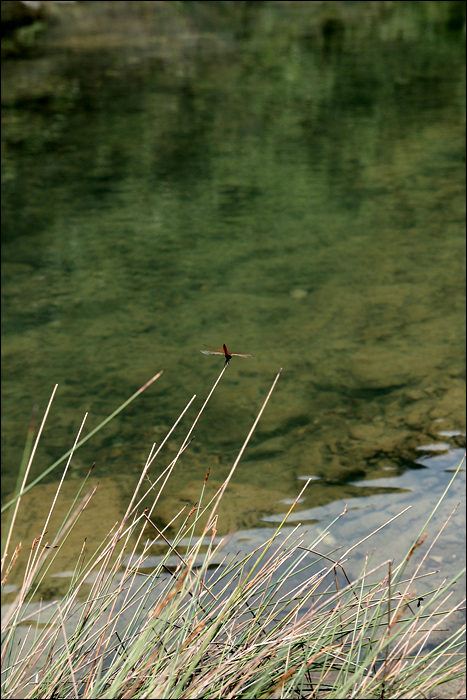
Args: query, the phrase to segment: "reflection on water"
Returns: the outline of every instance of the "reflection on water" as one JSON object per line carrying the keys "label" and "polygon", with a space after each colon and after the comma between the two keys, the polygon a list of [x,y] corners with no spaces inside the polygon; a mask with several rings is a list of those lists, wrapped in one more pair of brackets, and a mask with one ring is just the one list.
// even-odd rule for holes
{"label": "reflection on water", "polygon": [[[417,447],[439,440],[440,430],[457,432],[450,445],[463,441],[465,384],[463,362],[464,79],[463,36],[444,19],[429,24],[405,3],[405,11],[340,18],[336,25],[311,10],[271,3],[232,34],[181,33],[170,45],[154,45],[153,37],[116,51],[75,41],[73,50],[64,50],[55,34],[56,51],[28,62],[7,62],[4,67],[3,128],[3,445],[4,493],[12,492],[33,403],[44,407],[55,382],[60,388],[35,463],[35,475],[70,448],[84,412],[90,410],[89,431],[158,370],[166,369],[162,379],[75,456],[71,472],[83,475],[93,461],[101,478],[117,482],[123,499],[132,488],[152,442],[160,442],[192,394],[197,393],[192,419],[221,369],[222,359],[199,354],[205,344],[222,344],[256,356],[254,363],[232,362],[173,480],[167,499],[193,499],[209,466],[213,483],[222,483],[279,367],[284,367],[281,380],[236,475],[236,508],[245,527],[281,510],[281,499],[294,497],[302,474],[318,477],[308,508],[355,496],[355,480],[368,480],[369,491],[389,472],[396,477],[417,463]],[[176,431],[160,469],[174,456],[184,437]],[[425,492],[424,479],[419,480],[418,498]]]}

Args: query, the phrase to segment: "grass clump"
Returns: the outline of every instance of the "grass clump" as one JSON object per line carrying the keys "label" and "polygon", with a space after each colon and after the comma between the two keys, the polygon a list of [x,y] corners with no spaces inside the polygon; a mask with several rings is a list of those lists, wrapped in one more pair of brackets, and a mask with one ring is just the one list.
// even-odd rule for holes
{"label": "grass clump", "polygon": [[[433,514],[398,563],[387,561],[372,564],[368,557],[360,574],[351,581],[344,566],[356,544],[339,556],[321,552],[332,524],[314,540],[299,527],[287,526],[287,518],[300,498],[300,493],[280,526],[252,552],[225,555],[227,538],[217,537],[217,521],[222,513],[222,497],[279,378],[278,373],[225,482],[210,501],[205,498],[206,474],[198,503],[175,529],[180,513],[161,528],[152,515],[177,462],[189,444],[194,427],[227,368],[226,364],[172,461],[154,483],[148,479],[148,471],[173,429],[156,451],[153,445],[125,514],[95,551],[84,557],[85,543],[65,594],[60,599],[33,604],[49,566],[66,545],[67,534],[84,513],[95,489],[86,492],[84,483],[69,514],[51,543],[44,541],[53,507],[31,549],[18,595],[2,617],[2,698],[421,698],[446,681],[465,676],[462,627],[432,640],[461,606],[451,603],[452,587],[462,574],[433,587],[421,606],[415,588],[417,580],[428,575],[422,568],[430,551],[441,536],[444,528],[427,544],[425,530]],[[2,562],[2,587],[15,570],[20,544],[9,558],[8,550],[14,543],[14,525],[32,463],[48,410],[36,437],[29,436],[16,497],[5,506],[11,513]],[[91,436],[80,440],[81,429],[74,446],[59,462],[67,460],[54,505],[76,448]],[[151,381],[132,396],[119,410],[150,385]],[[142,507],[151,495],[151,508]],[[161,554],[153,556],[155,544]]]}

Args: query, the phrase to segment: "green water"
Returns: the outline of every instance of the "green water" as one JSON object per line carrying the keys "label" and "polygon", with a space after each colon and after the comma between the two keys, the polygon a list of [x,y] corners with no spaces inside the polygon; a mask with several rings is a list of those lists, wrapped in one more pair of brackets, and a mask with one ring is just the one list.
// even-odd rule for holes
{"label": "green water", "polygon": [[315,10],[316,3],[264,3],[262,8],[213,28],[206,18],[175,17],[169,39],[141,19],[137,39],[119,25],[122,46],[95,32],[86,41],[74,35],[70,47],[55,28],[42,55],[4,60],[2,121],[3,345],[2,413],[4,497],[13,490],[33,404],[43,412],[55,382],[60,385],[33,468],[34,477],[71,447],[85,411],[90,411],[85,435],[161,368],[166,372],[141,398],[75,455],[71,476],[84,475],[93,461],[98,478],[118,483],[123,504],[154,441],[159,443],[193,394],[198,395],[184,425],[171,439],[153,473],[158,474],[173,457],[222,366],[222,358],[200,354],[205,343],[256,356],[254,360],[233,359],[167,489],[169,503],[194,499],[209,466],[215,484],[225,477],[280,366],[284,372],[234,479],[237,497],[229,526],[249,527],[284,509],[279,500],[297,495],[304,474],[320,478],[302,507],[310,508],[362,494],[361,480],[394,476],[394,488],[369,486],[365,494],[398,493],[397,477],[417,464],[417,446],[444,439],[439,432],[451,431],[449,446],[460,445],[465,427],[464,391],[465,37],[443,8],[456,3],[395,3],[391,11],[360,3],[341,17],[335,8]]}

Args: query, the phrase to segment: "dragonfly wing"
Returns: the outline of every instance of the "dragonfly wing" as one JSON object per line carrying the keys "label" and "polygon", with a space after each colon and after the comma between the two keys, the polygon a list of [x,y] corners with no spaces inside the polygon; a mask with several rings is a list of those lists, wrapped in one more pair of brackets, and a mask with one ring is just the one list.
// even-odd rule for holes
{"label": "dragonfly wing", "polygon": [[254,355],[248,354],[230,353],[224,343],[223,349],[222,349],[207,345],[206,347],[210,348],[210,350],[201,350],[202,354],[213,355],[222,355],[226,357],[227,361],[233,356],[245,358],[254,358]]}

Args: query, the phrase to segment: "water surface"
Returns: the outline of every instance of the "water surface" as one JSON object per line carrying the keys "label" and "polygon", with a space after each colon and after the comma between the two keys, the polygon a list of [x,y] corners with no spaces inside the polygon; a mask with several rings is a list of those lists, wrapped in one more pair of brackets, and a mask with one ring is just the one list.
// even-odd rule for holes
{"label": "water surface", "polygon": [[[236,473],[221,530],[261,527],[283,510],[283,499],[295,498],[307,475],[317,479],[298,508],[305,511],[343,499],[382,494],[390,507],[405,490],[403,477],[410,469],[418,479],[417,499],[429,492],[416,448],[447,441],[446,450],[461,446],[465,429],[464,321],[465,115],[464,36],[441,16],[431,18],[408,2],[389,13],[366,9],[363,16],[314,14],[311,2],[289,7],[274,2],[250,17],[233,17],[215,30],[201,19],[172,18],[170,41],[136,13],[137,43],[117,17],[113,46],[108,34],[90,34],[76,21],[70,43],[64,31],[53,30],[41,56],[3,62],[3,220],[3,348],[2,411],[4,496],[13,491],[33,403],[43,411],[55,383],[60,385],[33,468],[34,477],[71,447],[85,411],[89,411],[86,434],[161,368],[166,372],[149,390],[74,456],[70,478],[83,476],[93,462],[112,518],[122,510],[153,442],[160,442],[192,395],[198,395],[182,428],[177,430],[153,472],[156,477],[174,455],[222,366],[222,359],[200,354],[205,343],[255,355],[256,360],[233,359],[167,488],[161,518],[168,517],[179,502],[195,502],[208,467],[213,490],[225,478],[279,368],[284,368],[274,395]],[[108,531],[102,509],[93,524],[97,532]]]}

